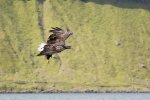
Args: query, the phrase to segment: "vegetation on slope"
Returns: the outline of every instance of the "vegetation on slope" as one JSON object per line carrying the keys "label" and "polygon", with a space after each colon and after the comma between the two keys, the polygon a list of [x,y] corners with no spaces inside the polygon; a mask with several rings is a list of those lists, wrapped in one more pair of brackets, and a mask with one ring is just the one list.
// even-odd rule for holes
{"label": "vegetation on slope", "polygon": [[[1,41],[0,50],[0,91],[49,91],[53,90],[74,91],[81,91],[90,90],[101,91],[105,90],[112,91],[150,91],[150,44],[150,4],[144,4],[140,2],[125,0],[108,0],[105,2],[101,0],[33,0],[0,0],[0,43]],[[48,33],[49,28],[56,26],[64,28],[68,26],[75,34],[67,41],[68,45],[72,45],[72,50],[65,51],[57,55],[60,59],[52,59],[48,65],[44,57],[36,57],[38,44],[44,42],[45,42],[50,33]]]}

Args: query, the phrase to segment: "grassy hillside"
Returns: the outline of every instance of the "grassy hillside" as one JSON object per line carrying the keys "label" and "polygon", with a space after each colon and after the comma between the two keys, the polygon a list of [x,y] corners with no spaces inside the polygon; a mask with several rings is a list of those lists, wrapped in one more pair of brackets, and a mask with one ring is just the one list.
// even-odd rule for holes
{"label": "grassy hillside", "polygon": [[[150,4],[145,4],[138,2],[126,0],[107,0],[105,3],[97,0],[29,0],[0,0],[0,76],[0,92],[31,91],[57,91],[55,90],[64,91],[109,91],[150,91],[150,26]],[[48,65],[44,57],[37,57],[37,48],[40,43],[46,41],[49,35],[48,31],[50,28],[56,26],[64,28],[68,26],[75,34],[67,40],[68,45],[72,45],[73,49],[65,51],[57,55],[60,59],[51,59]]]}

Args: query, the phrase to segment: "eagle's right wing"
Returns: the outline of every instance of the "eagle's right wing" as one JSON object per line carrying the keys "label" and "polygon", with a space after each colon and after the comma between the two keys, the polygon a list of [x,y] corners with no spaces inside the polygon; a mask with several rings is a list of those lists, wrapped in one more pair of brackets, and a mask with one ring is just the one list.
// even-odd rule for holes
{"label": "eagle's right wing", "polygon": [[57,50],[56,52],[55,47],[49,45],[45,45],[44,48],[44,50],[39,53],[38,56],[45,55],[51,55],[55,53],[57,53]]}
{"label": "eagle's right wing", "polygon": [[39,53],[38,56],[43,55],[52,55],[56,53],[60,52],[64,50],[64,47],[62,46],[58,46],[54,47],[56,46],[45,45],[44,48],[44,50]]}

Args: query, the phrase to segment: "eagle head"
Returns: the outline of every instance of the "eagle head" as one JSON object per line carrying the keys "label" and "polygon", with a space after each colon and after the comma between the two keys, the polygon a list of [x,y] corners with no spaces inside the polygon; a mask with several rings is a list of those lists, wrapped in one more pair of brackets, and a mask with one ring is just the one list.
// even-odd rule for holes
{"label": "eagle head", "polygon": [[68,28],[66,29],[69,35],[73,35],[73,32]]}
{"label": "eagle head", "polygon": [[38,52],[39,50],[40,52],[44,50],[44,45],[45,47],[46,43],[41,43],[38,48]]}

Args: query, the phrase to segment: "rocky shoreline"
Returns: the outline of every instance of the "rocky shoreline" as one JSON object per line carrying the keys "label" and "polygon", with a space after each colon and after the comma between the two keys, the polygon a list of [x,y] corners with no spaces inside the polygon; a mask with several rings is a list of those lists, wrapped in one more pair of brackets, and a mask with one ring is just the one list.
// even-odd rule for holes
{"label": "rocky shoreline", "polygon": [[108,90],[104,91],[96,91],[92,90],[82,91],[70,91],[56,90],[52,90],[48,91],[0,91],[0,94],[9,93],[13,93],[20,94],[18,93],[22,94],[26,93],[24,94],[29,93],[150,93],[150,91],[106,91]]}

